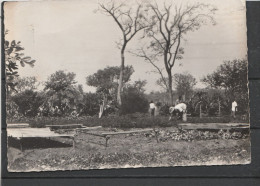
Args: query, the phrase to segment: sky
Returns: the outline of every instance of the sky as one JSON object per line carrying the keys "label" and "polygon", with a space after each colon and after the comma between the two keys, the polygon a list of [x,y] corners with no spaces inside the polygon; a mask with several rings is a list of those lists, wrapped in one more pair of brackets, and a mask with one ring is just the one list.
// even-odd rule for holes
{"label": "sky", "polygon": [[[98,7],[98,0],[68,0],[65,1],[6,2],[4,6],[4,21],[5,27],[9,32],[5,39],[21,41],[22,46],[25,48],[24,53],[36,60],[34,69],[28,66],[19,68],[19,73],[21,77],[34,76],[40,81],[46,81],[51,74],[58,70],[62,70],[76,73],[76,81],[80,84],[82,84],[85,91],[94,91],[95,89],[86,85],[86,77],[107,66],[120,66],[120,51],[116,46],[115,42],[119,40],[121,36],[121,32],[112,18],[95,11]],[[182,42],[185,52],[180,66],[178,63],[173,67],[173,74],[187,72],[191,73],[197,80],[197,89],[204,86],[199,81],[202,77],[212,72],[225,60],[244,58],[247,54],[246,35],[246,13],[244,0],[200,0],[200,2],[204,2],[212,5],[218,8],[215,17],[217,25],[205,25],[197,31],[189,33],[185,36],[186,40]],[[125,53],[126,65],[132,65],[135,71],[132,76],[131,80],[147,80],[146,92],[161,90],[159,86],[155,84],[160,75],[153,73],[153,67],[141,58],[136,57],[129,53]],[[141,46],[137,36],[129,44],[127,50],[133,50]],[[190,3],[189,0],[185,0],[184,3]],[[157,63],[162,64],[162,58]]]}

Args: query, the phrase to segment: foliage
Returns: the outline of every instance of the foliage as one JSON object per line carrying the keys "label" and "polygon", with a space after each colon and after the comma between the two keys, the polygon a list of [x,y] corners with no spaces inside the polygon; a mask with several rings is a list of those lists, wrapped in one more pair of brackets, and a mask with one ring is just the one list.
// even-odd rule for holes
{"label": "foliage", "polygon": [[[171,105],[170,103],[169,94],[168,96],[167,92],[152,91],[148,94],[146,94],[146,98],[150,101],[153,100],[155,102],[162,102],[160,103]],[[174,90],[173,93],[173,99],[175,99],[175,101],[178,97],[176,92]]]}
{"label": "foliage", "polygon": [[145,84],[145,82],[138,81],[133,84],[135,85],[130,85],[123,90],[122,101],[122,105],[120,109],[120,113],[123,114],[128,114],[137,112],[146,113],[148,110],[148,101],[145,97],[143,87]]}
{"label": "foliage", "polygon": [[[186,99],[189,99],[192,94],[193,89],[196,84],[197,83],[195,78],[190,74],[186,72],[182,74],[180,73],[174,74],[172,78],[172,82],[176,89],[177,93],[177,95],[182,96],[184,95]],[[163,78],[165,79],[159,78],[156,82],[156,84],[163,88],[166,91],[168,91],[168,87],[167,89],[169,83],[167,82],[169,81],[168,78]],[[166,80],[166,85],[165,83]]]}
{"label": "foliage", "polygon": [[145,92],[145,88],[144,87],[146,86],[147,82],[146,80],[137,80],[139,81],[135,81],[132,86],[135,90],[136,89],[137,92],[140,93],[140,94]]}
{"label": "foliage", "polygon": [[100,96],[96,93],[92,93],[88,92],[90,93],[85,93],[81,102],[77,104],[77,110],[79,114],[79,116],[92,116],[97,115],[98,111],[99,113],[99,108]]}
{"label": "foliage", "polygon": [[65,73],[65,72],[61,70],[56,72],[52,74],[51,75],[45,83],[45,87],[44,90],[56,91],[57,92],[67,90],[65,89],[71,86],[76,84],[76,83],[75,79],[76,75],[75,73],[68,72],[70,73]]}
{"label": "foliage", "polygon": [[83,96],[82,88],[80,85],[76,86],[75,76],[77,76],[73,73],[66,73],[63,71],[56,71],[55,73],[50,76],[45,84],[44,92],[45,90],[47,99],[46,100],[43,107],[43,115],[48,115],[59,116],[70,115],[73,111],[77,110],[76,109],[77,104],[81,103]]}
{"label": "foliage", "polygon": [[[101,117],[104,113],[105,112],[107,113],[117,108],[116,100],[117,100],[116,96],[116,92],[118,88],[119,84],[120,74],[121,70],[120,67],[106,67],[105,69],[99,70],[95,73],[94,74],[87,77],[86,79],[89,86],[93,86],[97,88],[96,92],[99,94],[100,98],[99,105],[100,103],[100,108],[99,117]],[[133,74],[134,70],[132,66],[127,66],[124,68],[123,83],[125,84],[129,81],[132,74]]]}
{"label": "foliage", "polygon": [[[120,74],[120,67],[114,66],[112,67],[106,67],[105,69],[99,70],[95,73],[94,74],[87,77],[86,80],[87,84],[90,86],[96,87],[97,88],[97,92],[101,92],[105,94],[112,96],[110,97],[115,97],[116,91],[118,87],[118,85]],[[126,83],[130,80],[131,75],[133,74],[134,70],[132,66],[126,66],[124,69],[123,83],[125,84]]]}
{"label": "foliage", "polygon": [[217,131],[199,130],[180,130],[177,132],[173,132],[168,130],[166,131],[160,131],[160,137],[159,135],[160,140],[165,141],[169,140],[180,141],[194,141],[203,140],[222,139],[238,139],[247,138],[248,136],[248,131],[244,132],[238,131],[225,131],[221,129],[222,130]]}
{"label": "foliage", "polygon": [[201,80],[205,83],[205,84],[212,88],[221,89],[225,91],[225,96],[227,97],[227,101],[230,109],[231,109],[231,102],[235,99],[238,103],[239,108],[238,109],[240,113],[244,113],[248,112],[248,96],[247,75],[247,60],[245,59],[234,59],[236,60],[228,61],[224,61],[224,63],[218,67],[216,71],[211,74],[209,74]]}
{"label": "foliage", "polygon": [[[31,66],[32,67],[34,66],[35,60],[33,60],[28,56],[24,57],[23,58],[24,54],[20,52],[24,50],[25,49],[21,46],[21,42],[19,41],[17,42],[14,40],[10,42],[6,40],[4,41],[5,61],[6,81],[6,88],[7,94],[8,94],[10,90],[15,90],[16,83],[14,81],[15,77],[19,76],[18,75],[18,71],[19,64],[23,67],[27,64]],[[9,32],[7,31],[6,30],[5,35]]]}
{"label": "foliage", "polygon": [[183,96],[183,100],[187,99],[188,100],[192,94],[193,89],[196,84],[197,83],[195,78],[190,74],[188,73],[186,73],[182,74],[174,74],[173,82],[176,88],[178,96]]}
{"label": "foliage", "polygon": [[26,90],[24,91],[19,93],[12,97],[13,102],[18,106],[18,112],[27,117],[33,117],[37,115],[39,111],[39,107],[43,104],[44,100],[44,96],[40,93],[36,92],[32,90]]}
{"label": "foliage", "polygon": [[22,118],[22,116],[19,112],[18,110],[19,108],[17,104],[11,99],[11,97],[9,97],[9,98],[6,102],[6,118],[9,119],[17,119],[15,120]]}
{"label": "foliage", "polygon": [[37,90],[37,89],[40,84],[39,81],[38,83],[36,77],[26,77],[20,78],[22,77],[16,77],[14,81],[16,85],[16,88],[17,92],[21,92],[27,90],[31,90],[33,91]]}

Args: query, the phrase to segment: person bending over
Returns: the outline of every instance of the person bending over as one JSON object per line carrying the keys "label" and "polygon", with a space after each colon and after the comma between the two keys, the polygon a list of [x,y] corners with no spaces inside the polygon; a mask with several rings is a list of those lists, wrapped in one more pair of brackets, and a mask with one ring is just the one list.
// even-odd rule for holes
{"label": "person bending over", "polygon": [[177,104],[177,105],[173,107],[173,106],[169,108],[170,116],[169,120],[171,120],[173,115],[175,114],[179,120],[183,119],[183,114],[186,113],[187,105],[184,103],[181,103]]}

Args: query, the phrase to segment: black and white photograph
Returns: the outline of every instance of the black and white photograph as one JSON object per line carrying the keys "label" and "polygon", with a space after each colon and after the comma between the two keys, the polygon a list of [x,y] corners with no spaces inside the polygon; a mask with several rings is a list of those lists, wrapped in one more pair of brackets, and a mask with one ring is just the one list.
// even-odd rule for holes
{"label": "black and white photograph", "polygon": [[249,106],[247,44],[246,9],[245,0],[73,0],[57,1],[31,1],[7,2],[3,3],[4,41],[3,49],[5,73],[5,111],[6,119],[8,172],[27,172],[102,169],[191,166],[238,165],[251,163],[250,123]]}

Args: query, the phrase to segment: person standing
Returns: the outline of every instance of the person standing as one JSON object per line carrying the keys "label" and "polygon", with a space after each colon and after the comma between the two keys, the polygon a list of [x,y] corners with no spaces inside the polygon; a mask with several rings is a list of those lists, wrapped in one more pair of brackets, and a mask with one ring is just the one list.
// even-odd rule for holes
{"label": "person standing", "polygon": [[233,99],[231,112],[232,114],[232,116],[235,120],[236,116],[237,106],[238,106],[236,101],[234,100]]}
{"label": "person standing", "polygon": [[152,100],[149,105],[150,115],[151,116],[153,117],[155,114],[155,110],[156,106]]}

